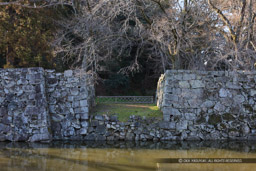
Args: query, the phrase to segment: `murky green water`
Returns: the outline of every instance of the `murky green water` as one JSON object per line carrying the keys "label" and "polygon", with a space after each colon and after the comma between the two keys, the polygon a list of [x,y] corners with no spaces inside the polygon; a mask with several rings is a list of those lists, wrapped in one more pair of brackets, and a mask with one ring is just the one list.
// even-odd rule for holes
{"label": "murky green water", "polygon": [[246,170],[251,171],[256,170],[256,163],[248,164],[243,163],[235,164],[202,164],[158,163],[156,159],[163,158],[256,158],[256,142],[245,142],[241,141],[235,142],[222,142],[212,141],[210,142],[164,142],[160,143],[146,142],[139,142],[135,143],[131,142],[55,142],[49,144],[31,143],[0,143],[0,171],[19,171],[23,170],[30,171],[80,171],[84,171],[88,170],[93,171],[105,171],[112,170],[116,171],[123,170],[130,170],[134,171],[139,170],[161,170],[165,171],[173,170],[177,171],[184,170],[194,171],[195,170],[212,170],[216,171],[223,170]]}

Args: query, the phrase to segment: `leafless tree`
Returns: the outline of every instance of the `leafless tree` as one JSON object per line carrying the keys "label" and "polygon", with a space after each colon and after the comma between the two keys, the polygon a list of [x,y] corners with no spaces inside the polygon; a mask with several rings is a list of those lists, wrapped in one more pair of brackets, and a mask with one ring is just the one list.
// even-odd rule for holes
{"label": "leafless tree", "polygon": [[[73,67],[78,66],[91,69],[94,71],[101,70],[104,65],[104,61],[114,58],[124,57],[126,55],[133,55],[134,59],[127,67],[121,69],[120,72],[125,72],[129,71],[136,72],[140,70],[140,64],[138,58],[147,51],[147,56],[150,60],[155,61],[154,71],[162,72],[166,69],[205,69],[204,62],[210,54],[210,50],[213,43],[210,41],[208,33],[210,32],[211,24],[216,22],[212,20],[212,14],[209,10],[206,1],[202,0],[193,1],[187,0],[181,2],[177,0],[170,1],[166,0],[103,0],[91,1],[89,0],[81,6],[78,14],[68,22],[66,20],[61,24],[61,28],[56,36],[56,41],[53,43],[56,48],[56,54],[62,54],[64,62],[73,63]],[[136,54],[131,54],[135,46]]]}
{"label": "leafless tree", "polygon": [[0,6],[13,5],[17,6],[21,6],[25,8],[44,8],[52,6],[63,5],[74,6],[76,2],[76,0],[1,0],[0,2]]}
{"label": "leafless tree", "polygon": [[133,57],[133,61],[119,71],[124,73],[140,71],[141,65],[139,61],[140,57],[145,56],[151,61],[154,61],[153,69],[157,72],[161,72],[167,69],[195,69],[204,70],[227,69],[254,69],[256,50],[255,20],[256,18],[256,4],[255,0],[168,0],[17,0],[9,1],[1,0],[0,5],[18,5],[29,8],[40,8],[59,5],[67,5],[73,7],[74,14],[58,23],[60,27],[56,35],[56,39],[52,44],[55,48],[56,55],[62,56],[63,62],[71,64],[71,67],[81,67],[94,73],[105,69],[105,61],[128,57]]}
{"label": "leafless tree", "polygon": [[217,1],[208,0],[208,3],[211,9],[216,13],[216,17],[219,25],[215,26],[216,35],[221,35],[216,37],[216,41],[221,39],[218,37],[223,37],[225,41],[219,41],[218,45],[215,46],[215,51],[216,53],[215,58],[216,60],[211,64],[213,68],[221,61],[225,63],[229,68],[234,69],[245,69],[249,70],[254,69],[254,65],[256,60],[256,50],[255,46],[256,42],[255,38],[255,30],[256,4],[256,0],[239,0],[221,1],[215,0]]}

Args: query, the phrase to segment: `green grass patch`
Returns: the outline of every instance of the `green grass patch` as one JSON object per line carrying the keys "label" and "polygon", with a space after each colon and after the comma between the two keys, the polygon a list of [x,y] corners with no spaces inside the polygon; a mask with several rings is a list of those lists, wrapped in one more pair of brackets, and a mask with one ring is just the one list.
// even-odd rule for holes
{"label": "green grass patch", "polygon": [[154,117],[158,119],[162,119],[163,114],[162,113],[158,107],[154,104],[108,104],[98,103],[93,109],[91,112],[92,115],[100,115],[104,114],[111,115],[115,115],[118,117],[119,121],[122,121],[123,122],[128,120],[131,115],[135,115],[143,117],[144,116],[148,118],[150,117]]}

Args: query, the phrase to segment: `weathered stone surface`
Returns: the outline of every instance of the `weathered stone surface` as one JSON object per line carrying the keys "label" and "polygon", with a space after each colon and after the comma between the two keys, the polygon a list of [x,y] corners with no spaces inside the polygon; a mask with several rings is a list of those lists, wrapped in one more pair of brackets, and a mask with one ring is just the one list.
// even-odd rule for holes
{"label": "weathered stone surface", "polygon": [[81,100],[80,102],[80,106],[83,107],[88,106],[88,104],[87,100]]}
{"label": "weathered stone surface", "polygon": [[35,134],[31,137],[30,137],[29,141],[31,142],[42,141],[50,141],[51,139],[48,133],[43,133],[45,134]]}
{"label": "weathered stone surface", "polygon": [[188,126],[188,122],[185,120],[183,121],[181,121],[176,124],[176,130],[179,131],[186,130]]}
{"label": "weathered stone surface", "polygon": [[131,141],[134,140],[135,136],[134,137],[134,133],[127,133],[126,136],[126,140],[127,140]]}
{"label": "weathered stone surface", "polygon": [[96,136],[93,132],[93,134],[87,134],[89,135],[85,136],[85,140],[87,140],[91,141],[96,140]]}
{"label": "weathered stone surface", "polygon": [[118,120],[117,116],[111,116],[109,117],[111,122],[117,122]]}
{"label": "weathered stone surface", "polygon": [[9,130],[10,132],[10,127],[6,125],[0,123],[0,133],[8,133]]}
{"label": "weathered stone surface", "polygon": [[51,119],[53,120],[51,121],[57,122],[61,122],[64,118],[64,116],[59,114],[53,114]]}
{"label": "weathered stone surface", "polygon": [[192,88],[201,88],[205,87],[205,83],[204,85],[203,81],[199,80],[192,80],[190,81],[191,87]]}
{"label": "weathered stone surface", "polygon": [[253,96],[255,96],[256,94],[256,90],[254,89],[250,89],[250,94],[248,95]]}
{"label": "weathered stone surface", "polygon": [[188,81],[180,81],[179,83],[179,87],[182,88],[190,88],[190,85]]}
{"label": "weathered stone surface", "polygon": [[167,121],[161,121],[163,122],[159,122],[159,128],[165,129],[169,129],[169,122]]}
{"label": "weathered stone surface", "polygon": [[[220,71],[215,72],[213,71],[193,71],[177,70],[175,71],[168,71],[159,79],[157,93],[158,100],[157,104],[163,112],[164,121],[175,123],[175,128],[174,135],[179,139],[197,139],[195,137],[200,135],[200,139],[248,139],[249,135],[252,140],[252,132],[256,133],[256,117],[255,113],[256,109],[255,95],[256,97],[255,82],[256,72],[248,72],[236,71],[238,72]],[[160,139],[175,139],[168,134],[174,130],[168,128],[167,124],[163,122],[160,129],[168,133],[163,133],[165,137],[161,137]],[[189,134],[188,131],[192,131],[196,134]],[[188,134],[186,135],[183,131],[184,131]],[[205,134],[206,131],[209,134]]]}
{"label": "weathered stone surface", "polygon": [[238,95],[234,97],[234,103],[239,104],[243,103],[245,100],[244,96],[242,95]]}
{"label": "weathered stone surface", "polygon": [[228,90],[224,89],[225,88],[221,88],[219,91],[219,96],[222,97],[227,97],[229,93]]}
{"label": "weathered stone surface", "polygon": [[225,106],[223,105],[219,102],[214,106],[214,110],[219,111],[217,112],[221,112],[225,111]]}
{"label": "weathered stone surface", "polygon": [[255,96],[256,94],[254,89],[256,73],[250,73],[238,72],[235,74],[230,72],[182,71],[169,72],[164,76],[159,84],[161,89],[157,91],[158,104],[162,109],[164,117],[164,121],[160,122],[156,120],[136,117],[132,116],[128,122],[123,123],[118,121],[116,116],[103,116],[89,117],[89,109],[93,103],[94,95],[94,89],[86,84],[87,77],[79,71],[66,71],[64,74],[38,68],[31,69],[16,69],[0,70],[0,141],[4,140],[17,141],[50,141],[52,131],[53,139],[88,140],[140,140],[144,141],[149,140],[179,140],[200,139],[255,139],[256,130],[255,113],[256,109]]}
{"label": "weathered stone surface", "polygon": [[204,108],[212,108],[215,104],[215,102],[208,100],[206,100],[206,101],[202,103],[201,107]]}
{"label": "weathered stone surface", "polygon": [[106,129],[105,125],[98,125],[96,128],[96,132],[100,134],[105,134],[106,130]]}
{"label": "weathered stone surface", "polygon": [[87,121],[83,121],[82,123],[81,121],[81,125],[83,128],[87,128],[89,125]]}
{"label": "weathered stone surface", "polygon": [[87,128],[84,128],[80,129],[80,135],[86,135],[87,133]]}
{"label": "weathered stone surface", "polygon": [[73,73],[73,71],[71,70],[67,70],[64,72],[64,76],[67,77],[72,77]]}
{"label": "weathered stone surface", "polygon": [[243,125],[242,130],[243,135],[248,135],[250,132],[250,127],[249,129],[248,125]]}
{"label": "weathered stone surface", "polygon": [[191,113],[185,113],[185,116],[186,120],[195,120],[197,118],[196,115],[197,114]]}
{"label": "weathered stone surface", "polygon": [[88,76],[79,71],[69,70],[62,73],[57,73],[53,70],[45,70],[41,68],[22,69],[12,69],[0,70],[0,129],[3,139],[14,141],[47,141],[51,139],[51,131],[53,135],[53,139],[79,139],[79,135],[85,135],[88,127],[89,109],[94,103],[94,87],[87,85]]}

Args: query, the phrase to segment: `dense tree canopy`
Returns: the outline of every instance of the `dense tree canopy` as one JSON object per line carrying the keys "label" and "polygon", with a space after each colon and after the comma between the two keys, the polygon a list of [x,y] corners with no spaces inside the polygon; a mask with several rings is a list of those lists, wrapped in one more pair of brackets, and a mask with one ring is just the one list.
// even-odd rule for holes
{"label": "dense tree canopy", "polygon": [[53,33],[54,29],[52,22],[48,17],[52,17],[52,12],[48,9],[41,10],[37,9],[31,9],[25,8],[18,6],[9,5],[7,6],[0,6],[0,49],[1,61],[0,66],[7,68],[12,67],[32,67],[36,66],[49,67],[55,67],[52,63],[53,56],[50,43],[53,37]]}

